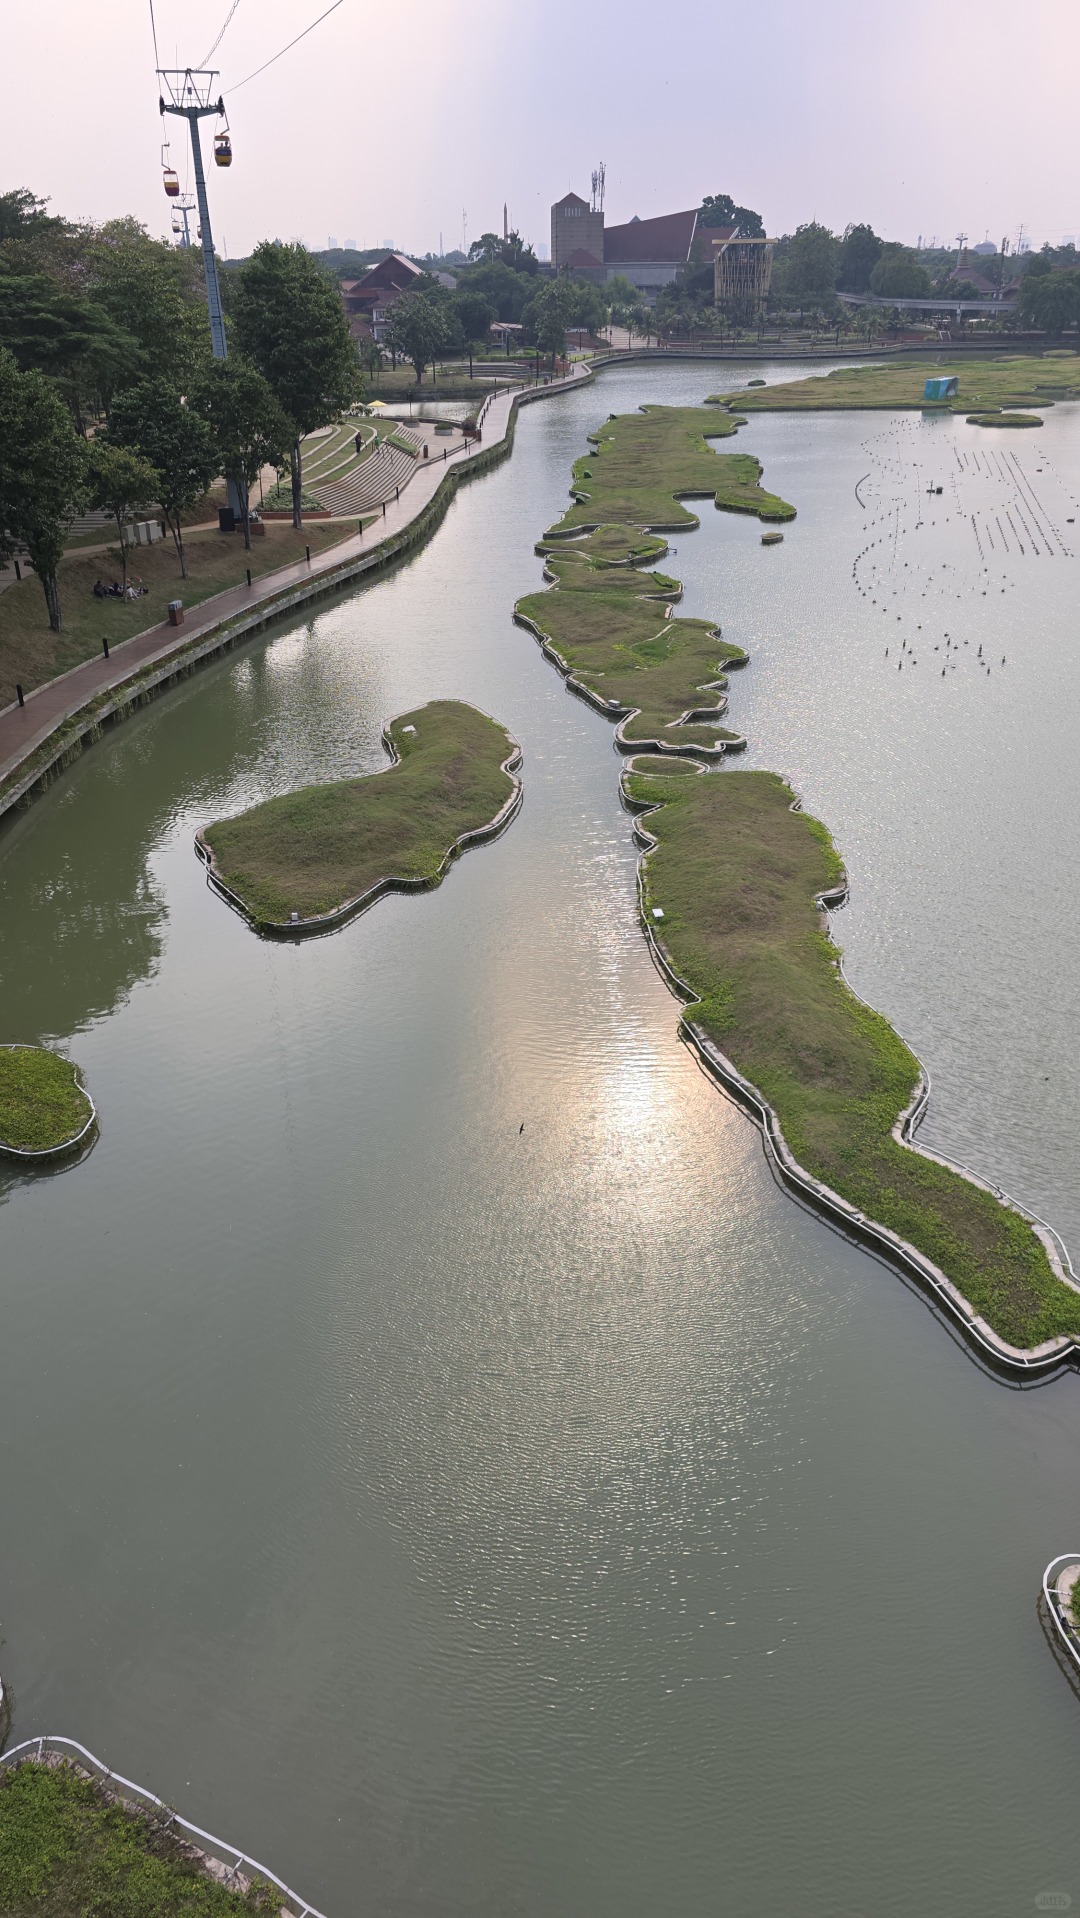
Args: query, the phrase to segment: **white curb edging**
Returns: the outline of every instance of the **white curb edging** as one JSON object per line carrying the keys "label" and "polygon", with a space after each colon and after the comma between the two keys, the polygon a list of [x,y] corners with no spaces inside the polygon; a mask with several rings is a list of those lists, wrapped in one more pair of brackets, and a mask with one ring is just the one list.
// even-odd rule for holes
{"label": "white curb edging", "polygon": [[[920,1250],[882,1223],[870,1218],[800,1165],[786,1141],[777,1112],[699,1025],[684,1013],[682,1025],[708,1071],[749,1115],[761,1131],[768,1158],[783,1181],[834,1224],[881,1253],[891,1263],[907,1270],[932,1296],[984,1358],[1018,1376],[1041,1377],[1057,1373],[1080,1354],[1080,1339],[1064,1334],[1030,1348],[1015,1347],[994,1331],[941,1269]],[[1080,1289],[1061,1236],[1027,1208],[959,1163],[919,1146],[913,1135],[925,1114],[930,1094],[930,1077],[913,1051],[920,1074],[911,1100],[890,1131],[902,1146],[949,1168],[993,1195],[1003,1206],[1024,1218],[1040,1239],[1056,1277],[1079,1293]],[[664,978],[687,1006],[701,1003],[698,994],[676,972],[661,947],[647,913],[644,892],[646,859],[659,843],[643,824],[641,816],[660,807],[642,806],[628,797],[624,785],[622,797],[627,810],[636,814],[632,831],[641,851],[637,874],[639,915],[654,962]],[[848,893],[847,881],[816,896],[815,903],[824,913],[845,903]],[[838,948],[838,969],[845,988],[864,1005],[868,1003],[848,984]],[[792,810],[802,810],[797,798]]]}
{"label": "white curb edging", "polygon": [[[194,837],[195,852],[206,867],[208,883],[260,934],[271,937],[308,937],[336,930],[390,892],[412,893],[433,890],[440,884],[453,861],[472,846],[486,842],[500,835],[516,814],[523,801],[523,781],[516,776],[522,762],[521,747],[507,729],[489,715],[484,715],[503,731],[512,749],[499,767],[511,780],[512,790],[502,808],[488,825],[466,831],[452,843],[433,877],[412,879],[390,876],[382,878],[361,894],[328,913],[290,921],[274,921],[257,919],[240,895],[227,885],[217,871],[214,856],[201,827]],[[391,720],[382,730],[382,741],[391,758],[390,770],[402,761],[389,728],[397,722]]]}
{"label": "white curb edging", "polygon": [[[67,1060],[75,1074],[75,1082],[90,1106],[90,1116],[77,1134],[55,1146],[35,1149],[17,1147],[0,1139],[0,1157],[8,1157],[21,1162],[38,1163],[67,1155],[79,1146],[97,1122],[97,1111],[94,1100],[85,1083],[79,1066],[73,1061]],[[50,1052],[50,1048],[17,1042],[2,1042],[0,1050]]]}
{"label": "white curb edging", "polygon": [[252,1876],[267,1880],[279,1889],[285,1901],[283,1908],[293,1918],[324,1918],[322,1914],[288,1887],[276,1874],[237,1847],[222,1841],[176,1813],[152,1792],[112,1771],[77,1741],[59,1735],[45,1735],[23,1742],[0,1755],[0,1769],[21,1762],[44,1762],[48,1756],[67,1760],[70,1752],[77,1753],[92,1775],[118,1791],[119,1796],[132,1792],[140,1800],[170,1814],[168,1822],[202,1841],[202,1846],[214,1848],[208,1855],[216,1862],[228,1865],[225,1881],[238,1878],[242,1867],[246,1867]]}

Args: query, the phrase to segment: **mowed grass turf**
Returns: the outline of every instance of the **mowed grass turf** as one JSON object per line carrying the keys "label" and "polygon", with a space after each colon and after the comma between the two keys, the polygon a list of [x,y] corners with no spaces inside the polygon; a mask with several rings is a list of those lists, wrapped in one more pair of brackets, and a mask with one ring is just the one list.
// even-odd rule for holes
{"label": "mowed grass turf", "polygon": [[42,1151],[57,1148],[76,1138],[91,1117],[91,1103],[78,1082],[76,1065],[48,1049],[28,1046],[0,1047],[0,1144],[28,1151]]}
{"label": "mowed grass turf", "polygon": [[207,827],[200,836],[213,855],[214,871],[239,897],[257,926],[284,926],[294,910],[302,920],[335,913],[382,883],[436,884],[448,855],[462,835],[489,827],[512,796],[516,782],[502,766],[517,752],[507,732],[496,721],[463,703],[445,699],[396,718],[386,729],[399,763],[380,773],[301,788]]}
{"label": "mowed grass turf", "polygon": [[718,508],[752,513],[767,521],[791,519],[795,509],[760,486],[761,466],[751,455],[715,455],[707,441],[733,435],[738,423],[728,412],[709,414],[704,409],[648,406],[635,413],[611,417],[591,438],[595,450],[575,462],[571,489],[575,501],[538,544],[552,587],[518,601],[516,616],[548,641],[580,686],[622,714],[618,741],[629,746],[649,744],[711,754],[741,740],[716,724],[726,705],[724,666],[745,660],[741,650],[724,642],[710,621],[670,618],[670,604],[682,594],[677,580],[641,569],[665,550],[657,531],[697,526],[697,516],[681,504],[682,496],[711,498]]}
{"label": "mowed grass turf", "polygon": [[186,1854],[180,1842],[145,1815],[109,1802],[99,1783],[78,1776],[74,1768],[24,1763],[0,1773],[0,1910],[5,1918],[73,1918],[78,1913],[103,1918],[237,1918],[253,1912],[276,1913],[281,1907],[281,1893],[267,1885],[242,1895],[215,1882]]}
{"label": "mowed grass turf", "polygon": [[[665,575],[611,562],[610,528],[579,542],[550,544],[544,570],[556,581],[553,589],[526,596],[517,603],[516,615],[546,638],[580,684],[600,700],[611,702],[626,716],[619,737],[630,745],[652,741],[715,752],[720,742],[737,737],[709,722],[679,724],[685,711],[722,714],[727,681],[721,666],[745,659],[741,650],[722,641],[709,621],[669,618],[669,605],[682,592],[678,582]],[[594,541],[604,539],[600,566],[593,559]]]}
{"label": "mowed grass turf", "polygon": [[636,413],[615,416],[589,437],[595,450],[575,461],[571,488],[576,500],[547,535],[548,539],[582,528],[619,523],[641,530],[677,530],[698,524],[697,516],[679,502],[686,497],[712,498],[718,508],[751,513],[766,521],[784,521],[795,517],[795,508],[760,487],[761,465],[751,454],[715,454],[706,442],[735,433],[738,423],[729,413],[710,413],[699,407],[677,408],[648,405]]}
{"label": "mowed grass turf", "polygon": [[843,881],[842,865],[824,826],[792,808],[793,792],[777,775],[757,770],[677,779],[631,769],[624,778],[627,797],[636,807],[656,807],[643,823],[659,844],[644,858],[644,905],[664,910],[656,932],[673,967],[701,999],[684,1016],[707,1033],[777,1111],[785,1137],[798,1162],[871,1218],[892,1228],[932,1260],[1004,1339],[1022,1347],[1080,1329],[1080,1298],[1055,1277],[1041,1242],[1026,1222],[960,1175],[895,1142],[889,1131],[909,1102],[918,1077],[917,1061],[883,1016],[862,1004],[844,983],[814,898]]}
{"label": "mowed grass turf", "polygon": [[[939,359],[889,363],[878,366],[841,368],[827,375],[709,396],[708,405],[734,406],[740,412],[784,410],[905,409],[962,413],[1004,405],[1051,405],[1055,398],[1080,396],[1080,359],[1075,355],[1015,356],[996,358],[950,358],[944,354]],[[929,401],[922,397],[927,377],[957,377],[959,392],[949,400]]]}

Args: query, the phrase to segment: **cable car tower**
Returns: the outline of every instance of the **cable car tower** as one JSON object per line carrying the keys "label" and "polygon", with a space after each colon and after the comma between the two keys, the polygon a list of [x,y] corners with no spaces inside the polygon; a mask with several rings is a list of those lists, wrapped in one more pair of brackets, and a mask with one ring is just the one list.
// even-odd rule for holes
{"label": "cable car tower", "polygon": [[[178,198],[175,204],[172,216],[172,231],[177,236],[177,245],[182,249],[189,249],[192,243],[190,233],[189,216],[196,208],[196,201],[192,196]],[[201,227],[196,226],[197,239],[201,240]]]}
{"label": "cable car tower", "polygon": [[[219,359],[227,358],[227,342],[206,190],[199,127],[200,119],[213,116],[225,120],[225,129],[214,138],[214,157],[216,165],[229,167],[233,157],[222,98],[212,99],[213,85],[217,78],[217,70],[187,69],[182,70],[158,70],[160,115],[171,114],[185,118],[189,126],[202,247],[213,356]],[[174,190],[166,173],[166,194],[177,198],[178,186]],[[189,244],[185,217],[185,244]]]}

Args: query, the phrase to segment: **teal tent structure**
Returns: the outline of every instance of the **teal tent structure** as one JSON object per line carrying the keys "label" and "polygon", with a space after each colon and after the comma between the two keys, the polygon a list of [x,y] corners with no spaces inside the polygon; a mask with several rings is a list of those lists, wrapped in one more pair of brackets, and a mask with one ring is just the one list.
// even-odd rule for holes
{"label": "teal tent structure", "polygon": [[924,399],[931,400],[942,400],[958,395],[958,378],[954,376],[949,377],[930,377],[925,380],[924,389]]}

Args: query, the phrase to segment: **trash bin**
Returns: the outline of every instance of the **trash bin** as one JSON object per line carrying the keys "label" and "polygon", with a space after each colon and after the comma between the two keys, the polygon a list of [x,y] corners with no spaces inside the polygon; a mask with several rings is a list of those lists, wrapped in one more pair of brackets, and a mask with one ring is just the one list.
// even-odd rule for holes
{"label": "trash bin", "polygon": [[230,507],[219,507],[219,531],[231,533],[236,530],[236,516],[234,510]]}
{"label": "trash bin", "polygon": [[178,627],[184,624],[184,606],[182,600],[178,599],[168,602],[168,618],[171,626]]}

